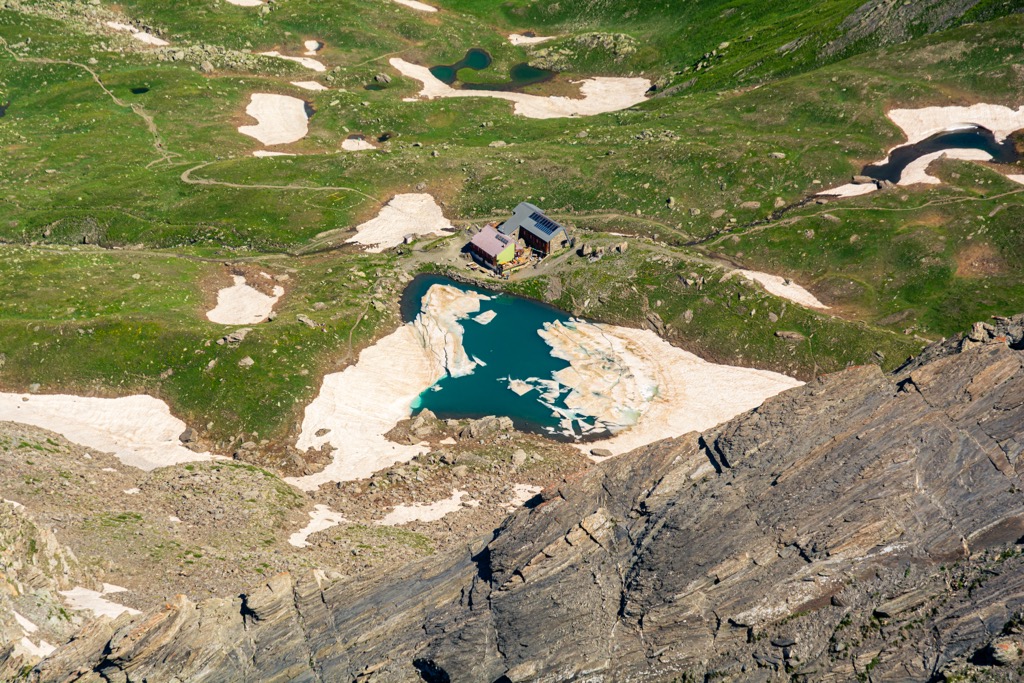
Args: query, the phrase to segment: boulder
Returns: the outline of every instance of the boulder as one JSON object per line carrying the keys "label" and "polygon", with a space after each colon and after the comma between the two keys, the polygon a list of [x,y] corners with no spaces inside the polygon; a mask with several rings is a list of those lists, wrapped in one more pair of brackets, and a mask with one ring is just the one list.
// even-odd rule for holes
{"label": "boulder", "polygon": [[657,312],[652,310],[647,312],[646,317],[647,326],[653,331],[662,336],[665,334],[665,326],[663,320]]}
{"label": "boulder", "polygon": [[236,347],[242,343],[246,337],[252,330],[252,328],[240,328],[226,335],[216,342],[220,345],[226,345],[230,347]]}
{"label": "boulder", "polygon": [[470,421],[468,425],[462,429],[459,435],[462,439],[470,438],[475,439],[493,435],[499,432],[511,430],[514,426],[510,418],[506,417],[487,416],[479,419]]}
{"label": "boulder", "polygon": [[1019,636],[1008,636],[995,639],[988,647],[989,653],[993,661],[1000,666],[1018,666],[1024,659],[1024,643]]}
{"label": "boulder", "polygon": [[432,435],[435,431],[438,425],[438,421],[435,415],[428,409],[425,409],[413,418],[409,426],[410,435],[420,439]]}

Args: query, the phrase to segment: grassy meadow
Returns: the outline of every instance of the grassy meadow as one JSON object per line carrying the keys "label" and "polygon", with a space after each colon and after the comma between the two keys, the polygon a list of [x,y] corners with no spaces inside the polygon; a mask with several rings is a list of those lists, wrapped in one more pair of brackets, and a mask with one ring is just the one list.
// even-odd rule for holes
{"label": "grassy meadow", "polygon": [[[407,254],[368,255],[316,237],[327,231],[344,233],[376,213],[393,194],[426,188],[461,225],[501,217],[526,198],[574,228],[582,241],[611,246],[632,234],[630,251],[591,264],[575,257],[508,288],[602,320],[639,326],[655,310],[676,343],[716,361],[767,367],[805,378],[862,362],[894,367],[928,343],[988,317],[1024,311],[1024,188],[985,165],[946,161],[932,168],[947,182],[810,205],[768,221],[774,210],[841,183],[903,139],[884,113],[890,108],[983,102],[1019,107],[1024,103],[1024,17],[1017,2],[985,1],[926,36],[927,16],[897,35],[876,31],[852,41],[842,23],[860,2],[669,2],[649,5],[581,0],[553,3],[442,0],[438,14],[419,13],[393,3],[287,1],[259,10],[211,0],[131,0],[65,14],[39,0],[0,13],[0,105],[10,103],[0,122],[0,284],[0,389],[111,395],[146,391],[169,401],[175,413],[225,443],[241,432],[287,441],[323,375],[353,360],[359,349],[394,325],[402,271],[418,268]],[[629,110],[594,117],[536,120],[514,116],[508,101],[469,98],[407,102],[420,88],[387,64],[391,56],[426,65],[453,63],[470,47],[484,47],[495,59],[484,79],[525,61],[555,54],[566,69],[553,82],[530,87],[539,94],[572,92],[579,77],[640,74],[658,85],[653,98]],[[258,325],[237,349],[216,343],[228,330],[204,318],[233,269],[245,267],[288,276],[276,321]],[[247,71],[165,58],[101,27],[106,11],[144,22],[180,48],[210,46],[243,54],[272,50],[301,55],[305,39],[321,40],[324,75],[269,57]],[[307,137],[275,148],[298,156],[254,159],[260,143],[237,132],[254,92],[287,94],[306,100],[314,110]],[[721,279],[733,265],[792,277],[833,308],[819,313],[788,304],[737,278]],[[505,35],[526,29],[560,38],[536,48],[512,47]],[[344,153],[340,142],[355,133],[380,142],[377,152]],[[312,93],[291,83],[317,79],[330,89]],[[779,329],[804,335],[802,343],[775,336]],[[315,329],[296,321],[299,313],[317,321]],[[385,87],[374,83],[379,72],[393,78]],[[703,275],[702,289],[684,283]],[[619,34],[603,43],[592,34]]]}

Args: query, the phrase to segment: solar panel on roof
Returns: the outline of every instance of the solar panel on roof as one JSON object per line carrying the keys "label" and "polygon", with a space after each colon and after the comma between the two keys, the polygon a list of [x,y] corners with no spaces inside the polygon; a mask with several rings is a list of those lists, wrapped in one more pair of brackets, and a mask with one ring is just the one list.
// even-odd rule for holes
{"label": "solar panel on roof", "polygon": [[531,214],[530,219],[546,234],[550,236],[562,228],[560,225],[543,215],[535,212]]}

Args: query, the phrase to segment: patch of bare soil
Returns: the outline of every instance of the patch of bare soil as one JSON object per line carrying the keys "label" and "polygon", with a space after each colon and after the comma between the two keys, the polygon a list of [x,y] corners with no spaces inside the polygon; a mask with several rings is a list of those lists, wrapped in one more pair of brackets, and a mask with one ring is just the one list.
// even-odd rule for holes
{"label": "patch of bare soil", "polygon": [[968,244],[957,253],[955,258],[957,263],[956,276],[966,278],[975,278],[995,276],[1007,273],[1007,266],[1001,254],[991,245],[985,242],[973,242]]}
{"label": "patch of bare soil", "polygon": [[290,275],[277,273],[259,264],[245,263],[227,264],[221,269],[211,271],[200,279],[199,285],[202,295],[197,304],[198,316],[205,318],[207,312],[215,308],[218,303],[218,297],[221,290],[233,286],[235,276],[245,277],[245,284],[262,294],[269,297],[278,296],[275,292],[275,287],[280,287],[285,290],[282,297],[286,295],[290,287]]}
{"label": "patch of bare soil", "polygon": [[868,288],[860,281],[839,274],[823,277],[815,283],[815,289],[819,298],[835,308],[837,312],[845,315],[853,311],[859,311],[857,304],[867,293]]}
{"label": "patch of bare soil", "polygon": [[[230,275],[236,275],[244,277],[247,285],[267,296],[275,296],[275,287],[283,287],[287,293],[289,277],[277,274],[257,264],[239,263],[230,265],[229,271]],[[230,285],[230,277],[227,281]]]}
{"label": "patch of bare soil", "polygon": [[898,324],[915,317],[918,313],[913,309],[904,309],[904,310],[892,313],[876,321],[876,324],[880,326],[889,326]]}

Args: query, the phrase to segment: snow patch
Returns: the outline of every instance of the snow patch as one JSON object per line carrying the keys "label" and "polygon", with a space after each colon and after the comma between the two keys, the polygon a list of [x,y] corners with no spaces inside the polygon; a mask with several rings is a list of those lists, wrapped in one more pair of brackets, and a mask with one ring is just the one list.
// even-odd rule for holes
{"label": "snow patch", "polygon": [[26,634],[31,634],[37,632],[39,628],[32,622],[17,612],[12,610],[15,620]]}
{"label": "snow patch", "polygon": [[1014,131],[1024,128],[1024,105],[1016,110],[1005,106],[981,103],[969,106],[939,106],[916,109],[893,109],[888,112],[888,116],[904,133],[908,137],[907,145],[916,143],[942,132],[980,126],[992,131],[997,142],[1003,141]]}
{"label": "snow patch", "polygon": [[476,500],[467,500],[463,503],[463,499],[469,495],[466,491],[453,490],[452,497],[431,503],[418,503],[411,505],[398,505],[382,519],[374,523],[383,526],[398,526],[416,521],[423,522],[433,522],[461,509],[466,506],[475,507],[481,503]]}
{"label": "snow patch", "polygon": [[40,640],[38,645],[34,644],[27,636],[21,638],[18,643],[18,647],[31,657],[44,658],[56,651],[56,647],[44,640]]}
{"label": "snow patch", "polygon": [[529,484],[515,484],[513,496],[506,506],[507,512],[512,512],[521,507],[527,502],[533,498],[542,491],[542,487]]}
{"label": "snow patch", "polygon": [[488,310],[474,317],[473,320],[479,324],[486,325],[493,321],[497,317],[497,313],[492,310]]}
{"label": "snow patch", "polygon": [[297,446],[299,450],[316,449],[327,443],[334,447],[333,460],[321,473],[285,480],[303,490],[311,491],[326,483],[363,479],[395,463],[410,461],[416,456],[429,451],[429,444],[408,445],[391,442],[383,436],[398,422],[411,416],[413,404],[420,394],[446,375],[471,372],[474,366],[462,345],[462,328],[458,320],[478,311],[482,295],[443,285],[434,285],[425,295],[422,311],[415,321],[404,325],[360,353],[357,363],[340,372],[327,375],[316,399],[307,406]]}
{"label": "snow patch", "polygon": [[874,192],[878,189],[876,184],[872,183],[856,184],[847,184],[818,193],[823,196],[850,197],[860,196]]}
{"label": "snow patch", "polygon": [[134,39],[147,44],[155,46],[168,46],[170,43],[151,34],[137,29],[133,26],[119,22],[108,21],[104,24],[111,29],[123,32],[131,32]]}
{"label": "snow patch", "polygon": [[435,7],[421,2],[417,0],[394,0],[394,2],[419,11],[431,13],[435,13],[439,10]]}
{"label": "snow patch", "polygon": [[77,586],[70,591],[59,591],[71,609],[81,611],[88,611],[97,617],[108,617],[113,619],[126,612],[135,616],[142,612],[106,599],[104,596],[112,593],[123,592],[127,590],[119,587],[103,584],[104,591],[100,592]]}
{"label": "snow patch", "polygon": [[357,234],[345,242],[367,246],[366,251],[370,253],[380,253],[389,248],[402,244],[406,235],[443,235],[454,231],[454,227],[449,220],[445,218],[440,207],[431,195],[423,193],[417,194],[399,194],[392,198],[381,210],[378,216],[356,227]]}
{"label": "snow patch", "polygon": [[246,113],[257,121],[257,126],[249,125],[237,127],[239,132],[254,138],[268,146],[291,143],[300,140],[308,134],[308,117],[303,100],[288,96],[273,94],[256,93],[252,95]]}
{"label": "snow patch", "polygon": [[365,151],[374,150],[377,148],[372,144],[364,139],[356,138],[346,138],[341,144],[342,149],[349,151]]}
{"label": "snow patch", "polygon": [[91,449],[114,454],[123,463],[146,471],[187,462],[212,460],[214,456],[207,452],[196,453],[182,446],[177,437],[186,429],[185,423],[172,415],[167,403],[147,395],[136,395],[119,398],[98,398],[69,395],[26,395],[0,392],[0,419],[34,426],[61,434],[68,440]]}
{"label": "snow patch", "polygon": [[553,40],[557,38],[557,36],[549,36],[545,37],[539,36],[528,36],[523,34],[513,33],[508,36],[509,42],[513,45],[518,46],[539,44]]}
{"label": "snow patch", "polygon": [[316,81],[294,81],[290,83],[297,87],[310,91],[327,91],[329,88]]}
{"label": "snow patch", "polygon": [[331,511],[327,505],[317,504],[309,514],[311,520],[309,524],[289,537],[289,544],[298,548],[304,548],[310,545],[307,539],[313,534],[340,524],[346,521],[340,513]]}
{"label": "snow patch", "polygon": [[308,57],[300,57],[284,55],[277,51],[266,51],[268,52],[257,53],[263,56],[274,57],[280,59],[295,62],[308,69],[317,72],[325,72],[328,68],[318,60]]}
{"label": "snow patch", "polygon": [[737,273],[750,280],[761,284],[765,290],[774,295],[788,300],[805,307],[820,309],[829,309],[830,307],[822,303],[812,294],[801,286],[780,276],[748,270],[737,270],[732,272]]}
{"label": "snow patch", "polygon": [[[554,373],[555,386],[545,399],[551,408],[563,416],[562,426],[567,430],[575,426],[587,434],[584,417],[594,418],[597,427],[612,432],[611,437],[577,446],[584,453],[595,447],[605,448],[617,455],[656,441],[710,428],[759,405],[767,398],[803,383],[784,375],[768,371],[714,364],[673,346],[652,331],[578,321],[549,323],[539,333],[552,348],[552,355],[570,362],[570,367]],[[565,408],[555,405],[551,398],[559,396],[565,388],[571,390],[563,400]]]}
{"label": "snow patch", "polygon": [[595,77],[581,81],[581,100],[558,96],[546,97],[515,92],[456,89],[436,78],[427,67],[416,65],[399,58],[392,58],[389,63],[405,76],[421,81],[422,86],[419,96],[425,99],[460,97],[486,97],[504,99],[515,103],[514,113],[529,118],[544,119],[594,115],[626,109],[644,101],[652,83],[646,78]]}
{"label": "snow patch", "polygon": [[[892,109],[886,115],[906,134],[907,142],[896,146],[889,150],[887,157],[877,164],[885,164],[896,149],[921,142],[939,133],[972,129],[980,126],[991,131],[996,142],[1002,142],[1012,133],[1024,127],[1024,105],[1016,110],[1004,106],[980,103],[969,106],[940,106],[915,109]],[[940,184],[941,180],[927,173],[928,166],[937,159],[944,158],[974,161],[989,161],[993,157],[982,150],[970,149],[949,149],[922,156],[911,163],[904,169],[897,184],[903,186],[918,184]],[[869,183],[843,185],[817,194],[841,197],[849,197],[867,194],[876,190],[877,186]]]}
{"label": "snow patch", "polygon": [[932,162],[943,158],[974,161],[987,161],[992,159],[991,155],[983,150],[971,149],[949,149],[925,155],[911,162],[902,172],[898,185],[905,186],[916,184],[941,184],[942,180],[927,173],[927,169]]}
{"label": "snow patch", "polygon": [[212,322],[224,325],[242,325],[259,323],[267,319],[277,302],[284,293],[283,287],[277,285],[273,289],[273,296],[266,295],[246,284],[246,280],[243,276],[233,275],[234,285],[220,290],[217,297],[217,304],[215,308],[207,312],[206,317]]}

